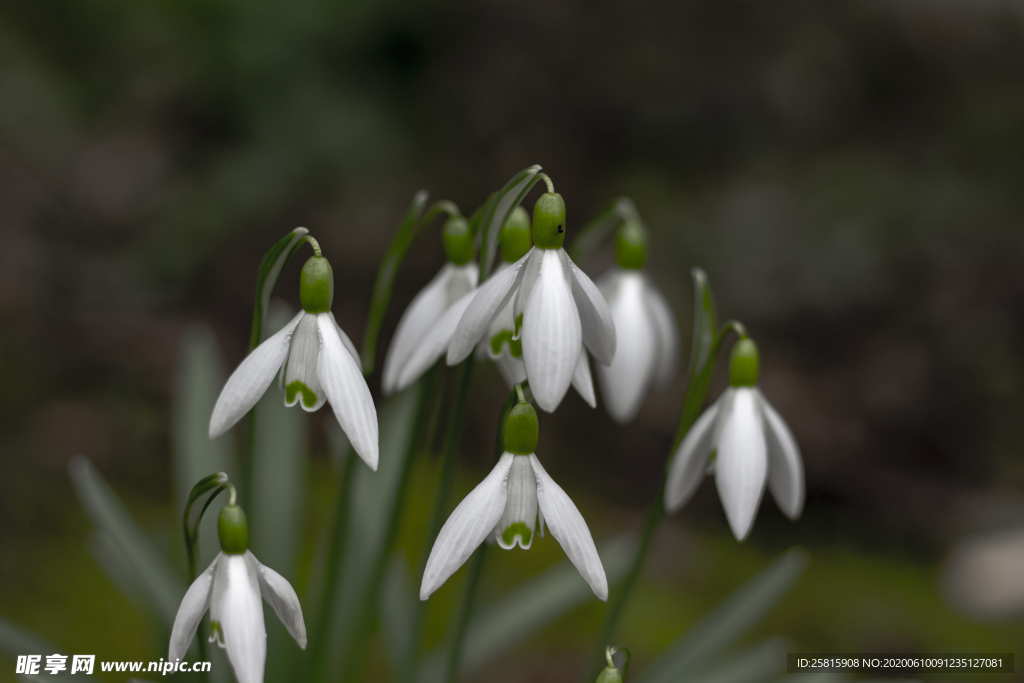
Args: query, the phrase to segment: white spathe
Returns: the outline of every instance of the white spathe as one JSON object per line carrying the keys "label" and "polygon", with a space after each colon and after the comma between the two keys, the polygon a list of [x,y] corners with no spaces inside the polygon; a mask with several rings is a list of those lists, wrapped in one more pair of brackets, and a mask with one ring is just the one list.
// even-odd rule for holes
{"label": "white spathe", "polygon": [[432,332],[439,320],[450,307],[475,288],[478,278],[478,266],[474,263],[459,266],[448,262],[427,285],[416,295],[401,317],[385,358],[383,370],[383,386],[385,393],[393,393],[416,381],[426,368],[422,368],[417,372],[408,371],[409,362],[413,359],[425,337]]}
{"label": "white spathe", "polygon": [[616,352],[609,365],[597,367],[604,403],[611,417],[622,424],[635,417],[646,394],[654,383],[663,385],[671,379],[675,371],[678,352],[678,333],[670,310],[665,300],[642,271],[614,267],[599,279],[599,289],[607,300],[616,332]]}
{"label": "white spathe", "polygon": [[173,625],[169,644],[168,661],[175,661],[184,657],[204,614],[208,611],[215,630],[210,639],[224,648],[239,683],[263,683],[266,654],[266,632],[261,598],[266,600],[299,646],[305,650],[307,640],[304,619],[298,598],[290,583],[275,571],[261,564],[252,553],[248,551],[242,554],[219,553],[211,564],[189,587],[180,605]]}
{"label": "white spathe", "polygon": [[285,405],[292,406],[298,403],[305,410],[313,412],[329,401],[336,418],[358,455],[373,469],[377,470],[379,455],[379,440],[377,415],[372,396],[362,373],[358,354],[352,342],[337,323],[330,312],[314,314],[301,311],[279,331],[267,339],[249,354],[229,377],[217,400],[210,419],[209,436],[214,439],[232,427],[256,404],[279,372],[285,393]]}
{"label": "white spathe", "polygon": [[481,341],[487,340],[495,318],[513,301],[512,319],[522,314],[521,338],[526,377],[538,406],[550,413],[557,408],[577,373],[585,386],[584,372],[589,376],[589,366],[581,369],[579,363],[586,347],[602,364],[610,363],[615,352],[616,336],[614,324],[606,302],[595,284],[575,266],[563,249],[540,249],[533,247],[523,258],[496,273],[479,287],[460,320],[452,337],[447,356],[449,366],[462,362]]}
{"label": "white spathe", "polygon": [[805,498],[804,472],[799,449],[788,428],[757,387],[730,387],[696,421],[674,454],[669,467],[665,493],[665,507],[670,513],[683,506],[695,492],[705,473],[712,453],[717,453],[713,466],[716,483],[730,527],[738,540],[744,540],[752,527],[766,483],[780,508],[789,517],[796,520],[801,514]]}
{"label": "white spathe", "polygon": [[[569,559],[597,597],[602,600],[607,600],[608,587],[605,572],[588,527],[575,505],[566,493],[546,472],[535,455],[515,455],[505,452],[485,479],[460,502],[443,526],[433,546],[425,568],[420,590],[420,600],[425,600],[461,567],[478,546],[492,534],[501,548],[531,547],[534,532],[539,529],[542,534],[545,524],[566,553]],[[514,533],[507,536],[504,532],[511,528]]]}

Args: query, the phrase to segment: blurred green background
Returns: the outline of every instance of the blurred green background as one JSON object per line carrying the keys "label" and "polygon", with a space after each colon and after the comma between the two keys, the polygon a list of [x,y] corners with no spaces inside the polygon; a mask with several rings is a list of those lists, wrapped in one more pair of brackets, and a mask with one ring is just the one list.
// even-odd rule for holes
{"label": "blurred green background", "polygon": [[[1014,0],[899,0],[856,3],[754,2],[603,3],[377,2],[190,0],[143,2],[51,0],[0,5],[0,372],[9,386],[0,396],[0,614],[74,651],[128,659],[162,652],[161,634],[98,568],[85,541],[90,531],[66,476],[71,456],[88,455],[160,543],[171,549],[182,499],[172,466],[174,400],[184,339],[201,328],[220,364],[213,385],[244,355],[258,258],[273,241],[297,224],[312,229],[335,265],[337,320],[356,339],[361,338],[375,269],[415,190],[453,199],[467,212],[521,167],[541,162],[569,203],[570,232],[620,194],[632,196],[653,232],[652,273],[689,330],[689,267],[700,264],[710,275],[722,317],[743,319],[763,348],[763,389],[789,422],[803,450],[809,492],[803,520],[790,524],[766,501],[749,541],[732,542],[712,482],[663,529],[622,633],[640,666],[728,594],[792,545],[809,550],[809,570],[758,632],[784,636],[799,650],[1011,650],[1024,642],[1024,550],[1000,565],[1003,584],[942,568],[961,540],[1024,527],[1024,460],[1020,442],[1024,331],[1024,202],[1024,81],[1021,76],[1024,11]],[[658,486],[683,387],[682,375],[670,389],[649,399],[638,421],[622,429],[571,394],[556,417],[543,419],[541,448],[549,470],[576,499],[599,539],[637,528]],[[593,604],[477,671],[475,681],[566,680],[584,667],[603,612]],[[495,373],[479,372],[454,495],[461,498],[489,466],[501,389]],[[312,484],[297,514],[311,544],[327,523],[335,482],[327,434],[337,429],[324,410],[311,419],[311,459],[299,473]],[[483,591],[492,598],[525,574],[565,561],[549,539],[532,552],[491,554]],[[441,262],[440,241],[427,235],[415,247],[398,281],[384,342],[405,305]],[[415,472],[401,544],[413,565],[420,549],[437,468],[425,457]],[[460,592],[448,588],[429,612],[436,642]],[[278,294],[294,306],[298,265],[283,274]],[[971,595],[995,589],[997,609],[981,609]],[[596,275],[611,263],[608,252],[581,266]],[[317,563],[311,549],[297,582]]]}

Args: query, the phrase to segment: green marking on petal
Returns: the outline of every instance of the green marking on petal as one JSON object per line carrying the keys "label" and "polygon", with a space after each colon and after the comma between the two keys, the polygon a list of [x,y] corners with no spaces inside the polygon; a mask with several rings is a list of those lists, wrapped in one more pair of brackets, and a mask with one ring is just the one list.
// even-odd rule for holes
{"label": "green marking on petal", "polygon": [[514,358],[521,359],[523,356],[522,343],[520,339],[516,338],[510,338],[509,343],[509,351],[510,355]]}
{"label": "green marking on petal", "polygon": [[491,351],[495,355],[500,355],[503,345],[507,342],[511,342],[512,334],[510,330],[502,330],[491,337],[489,342]]}
{"label": "green marking on petal", "polygon": [[286,402],[293,405],[296,400],[297,395],[301,394],[301,400],[304,407],[311,409],[316,406],[318,399],[317,394],[300,380],[294,380],[285,387],[286,397]]}
{"label": "green marking on petal", "polygon": [[502,539],[505,545],[509,546],[513,545],[517,537],[521,539],[520,545],[530,545],[533,533],[531,529],[523,522],[514,522],[503,530],[502,535]]}

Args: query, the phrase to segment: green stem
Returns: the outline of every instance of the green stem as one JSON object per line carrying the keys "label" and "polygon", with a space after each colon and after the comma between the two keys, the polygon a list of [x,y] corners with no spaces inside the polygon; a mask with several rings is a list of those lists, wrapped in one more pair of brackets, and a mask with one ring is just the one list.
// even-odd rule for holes
{"label": "green stem", "polygon": [[479,586],[487,554],[488,543],[483,543],[476,552],[471,565],[460,612],[449,651],[444,679],[448,683],[455,683],[458,678],[466,636],[475,606],[479,590]]}
{"label": "green stem", "polygon": [[639,220],[639,214],[632,200],[627,197],[620,197],[613,201],[611,205],[576,231],[569,252],[574,261],[580,261],[587,258],[600,244],[607,237],[625,221],[631,219]]}
{"label": "green stem", "polygon": [[326,672],[329,653],[328,642],[333,624],[334,608],[343,577],[339,576],[342,570],[344,554],[348,541],[351,485],[354,478],[354,470],[357,456],[350,446],[344,460],[336,495],[336,506],[331,541],[326,560],[324,575],[324,592],[320,599],[320,609],[315,630],[311,632],[313,636],[309,660],[309,674],[304,679],[313,681],[322,680]]}

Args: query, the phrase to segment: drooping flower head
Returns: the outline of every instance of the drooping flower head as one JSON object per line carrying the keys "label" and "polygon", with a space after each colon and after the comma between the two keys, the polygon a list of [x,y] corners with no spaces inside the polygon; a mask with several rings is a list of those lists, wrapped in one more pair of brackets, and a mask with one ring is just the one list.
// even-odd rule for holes
{"label": "drooping flower head", "polygon": [[605,300],[596,286],[572,261],[563,248],[566,229],[565,203],[560,194],[549,192],[540,197],[534,207],[532,234],[533,246],[524,257],[497,272],[479,287],[458,323],[449,346],[447,360],[450,366],[462,361],[487,337],[494,320],[511,301],[514,322],[522,316],[520,335],[526,375],[538,406],[551,413],[559,405],[585,357],[584,346],[603,364],[609,364],[615,353],[616,339],[614,325]]}
{"label": "drooping flower head", "polygon": [[792,519],[798,518],[802,511],[805,494],[804,471],[799,449],[789,429],[758,388],[759,354],[753,340],[744,337],[734,346],[730,361],[730,386],[715,403],[698,418],[674,454],[669,468],[665,492],[666,509],[670,512],[677,510],[690,499],[709,467],[714,471],[717,486],[731,529],[738,540],[744,540],[752,527],[766,483],[781,510]]}
{"label": "drooping flower head", "polygon": [[219,436],[236,424],[263,396],[276,374],[280,374],[285,406],[301,405],[303,410],[313,412],[329,401],[336,418],[358,455],[373,469],[377,469],[379,452],[377,415],[371,394],[361,371],[358,351],[337,323],[331,311],[334,291],[333,271],[328,260],[318,253],[307,260],[300,273],[300,297],[302,309],[290,322],[255,348],[229,377],[218,398],[210,419],[209,432],[211,439]]}
{"label": "drooping flower head", "polygon": [[239,505],[229,504],[222,509],[218,521],[218,529],[221,551],[206,570],[199,575],[187,590],[179,607],[171,632],[167,661],[175,661],[184,657],[205,613],[209,610],[211,625],[210,640],[224,649],[239,683],[263,683],[266,655],[266,632],[261,599],[266,600],[299,646],[305,650],[307,642],[305,625],[300,603],[292,586],[284,577],[259,562],[248,549],[249,535],[245,513]]}
{"label": "drooping flower head", "polygon": [[607,300],[616,331],[617,343],[616,352],[610,364],[598,367],[603,401],[610,415],[621,424],[634,418],[648,390],[654,383],[667,384],[675,371],[678,349],[678,335],[672,314],[664,298],[651,281],[644,269],[647,261],[646,229],[635,219],[626,222],[618,232],[616,243],[616,264],[598,280],[598,286]]}
{"label": "drooping flower head", "polygon": [[536,412],[528,403],[520,402],[510,410],[503,424],[504,451],[488,476],[461,501],[443,526],[431,550],[421,583],[420,598],[424,601],[445,582],[490,535],[502,549],[530,548],[538,531],[543,535],[545,524],[594,593],[601,600],[607,600],[607,579],[588,527],[575,505],[565,492],[545,471],[535,453],[539,434],[539,425]]}

